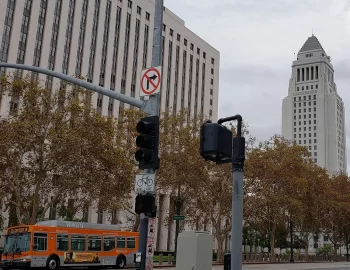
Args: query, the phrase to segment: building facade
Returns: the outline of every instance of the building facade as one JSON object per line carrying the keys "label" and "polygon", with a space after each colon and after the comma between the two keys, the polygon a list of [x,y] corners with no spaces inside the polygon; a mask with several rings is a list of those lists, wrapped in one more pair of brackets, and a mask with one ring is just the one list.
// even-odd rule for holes
{"label": "building facade", "polygon": [[289,81],[289,85],[288,96],[283,100],[282,125],[282,135],[287,139],[292,140],[298,144],[307,147],[312,157],[319,166],[324,168],[331,174],[342,172],[347,173],[346,141],[345,126],[345,111],[344,104],[337,91],[337,87],[334,78],[334,69],[331,61],[331,57],[327,55],[316,36],[312,35],[307,40],[298,53],[297,58],[292,65],[292,75]]}
{"label": "building facade", "polygon": [[[0,61],[38,66],[75,76],[85,77],[88,82],[134,97],[139,98],[141,70],[151,66],[152,55],[154,22],[154,0],[2,0],[0,4]],[[220,56],[219,52],[187,28],[184,21],[169,10],[164,7],[161,97],[161,110],[172,112],[188,109],[189,117],[200,114],[216,122],[218,111],[218,100]],[[172,203],[168,194],[159,194],[158,217],[157,249],[170,250],[174,248],[174,233],[175,227],[173,222],[164,222]],[[132,229],[133,217],[127,211],[120,213],[103,213],[93,204],[88,210],[78,213],[76,217],[92,223],[109,223],[118,221],[126,229]],[[129,106],[99,94],[94,93],[92,98],[93,106],[103,115],[118,117],[121,109]],[[2,97],[0,104],[0,114],[5,115],[17,110],[21,102],[15,97]],[[54,90],[60,87],[60,80],[44,75],[38,75],[45,83],[47,88]],[[45,214],[47,219],[58,218],[54,207]],[[0,73],[13,72],[14,70],[1,68]],[[74,204],[74,200],[68,199],[68,206]],[[8,213],[3,213],[7,225]]]}
{"label": "building facade", "polygon": [[[74,76],[84,76],[89,82],[135,97],[139,98],[141,70],[151,66],[153,39],[154,0],[10,0],[0,1],[0,61],[15,63],[22,63],[46,68]],[[165,7],[164,10],[161,109],[167,111],[177,111],[188,108],[192,114],[202,114],[217,120],[219,67],[220,56],[218,51],[185,27],[185,22]],[[104,115],[118,116],[120,108],[128,106],[96,93],[93,98],[94,106]],[[18,100],[2,99],[0,113],[18,109]],[[46,82],[48,88],[58,88],[60,80],[42,75]],[[6,70],[1,68],[2,73]]]}

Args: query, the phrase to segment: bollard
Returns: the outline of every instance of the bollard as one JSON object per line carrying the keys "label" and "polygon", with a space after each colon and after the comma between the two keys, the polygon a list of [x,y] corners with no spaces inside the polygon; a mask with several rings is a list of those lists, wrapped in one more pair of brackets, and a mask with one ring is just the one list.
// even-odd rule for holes
{"label": "bollard", "polygon": [[163,253],[159,254],[159,265],[162,265],[163,261],[163,254],[161,254]]}
{"label": "bollard", "polygon": [[224,270],[231,270],[231,253],[228,253],[224,255]]}

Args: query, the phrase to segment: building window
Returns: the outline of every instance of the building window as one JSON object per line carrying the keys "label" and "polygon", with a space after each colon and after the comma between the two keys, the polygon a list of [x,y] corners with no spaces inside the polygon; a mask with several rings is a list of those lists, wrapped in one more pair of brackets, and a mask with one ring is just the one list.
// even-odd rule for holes
{"label": "building window", "polygon": [[132,1],[130,0],[128,0],[128,8],[132,8]]}
{"label": "building window", "polygon": [[149,37],[149,26],[147,25],[145,25],[144,35],[144,39],[143,56],[143,65],[142,63],[143,68],[146,68],[147,64],[148,51]]}
{"label": "building window", "polygon": [[203,58],[206,59],[206,54],[207,53],[203,52]]}
{"label": "building window", "polygon": [[173,29],[170,29],[169,33],[171,37],[172,35],[173,37]]}
{"label": "building window", "polygon": [[166,31],[166,26],[167,25],[163,24],[163,31]]}
{"label": "building window", "polygon": [[68,73],[68,66],[69,62],[70,52],[72,37],[72,32],[74,20],[75,6],[75,0],[70,0],[69,4],[69,8],[67,21],[66,36],[65,41],[64,54],[62,66],[62,72],[66,74]]}
{"label": "building window", "polygon": [[36,42],[34,51],[33,66],[39,66],[40,64],[41,57],[42,51],[42,44],[44,33],[45,24],[46,20],[47,8],[47,0],[41,0],[39,15],[38,20],[38,24],[36,38]]}
{"label": "building window", "polygon": [[[117,10],[115,26],[115,31],[113,47],[113,56],[111,73],[110,88],[111,90],[115,90],[116,78],[117,63],[118,53],[119,44],[120,32],[121,14],[122,10],[118,5]],[[113,98],[109,98],[108,107],[108,115],[110,118],[113,114],[114,104],[114,100]]]}
{"label": "building window", "polygon": [[191,43],[190,48],[193,52],[194,49],[194,45],[195,44]]}
{"label": "building window", "polygon": [[180,34],[177,34],[177,41],[180,41],[181,37]]}
{"label": "building window", "polygon": [[200,52],[200,49],[198,47],[197,49],[197,53],[199,56]]}
{"label": "building window", "polygon": [[[62,0],[56,0],[55,6],[54,17],[52,28],[52,35],[50,47],[49,52],[48,69],[53,70],[54,70],[55,67],[56,53],[58,41],[59,30],[61,15],[62,4]],[[46,88],[50,90],[52,89],[53,77],[47,75]]]}
{"label": "building window", "polygon": [[140,21],[138,18],[136,21],[135,31],[134,48],[133,64],[132,71],[132,77],[131,92],[131,96],[134,97],[135,97],[135,91],[137,72],[138,56],[139,48],[139,44],[140,26]]}
{"label": "building window", "polygon": [[140,6],[137,6],[137,14],[141,15],[139,14],[141,14],[141,10],[142,10]]}
{"label": "building window", "polygon": [[90,50],[89,62],[88,66],[88,70],[87,81],[91,83],[93,82],[93,78],[95,61],[95,57],[97,41],[97,35],[99,20],[100,4],[100,0],[95,0],[95,6],[93,18],[93,24],[91,41]]}
{"label": "building window", "polygon": [[80,28],[79,32],[78,45],[77,56],[75,74],[76,72],[76,76],[81,76],[82,67],[85,38],[86,26],[87,20],[88,4],[88,0],[84,0],[82,9],[81,14]]}
{"label": "building window", "polygon": [[184,39],[184,46],[187,46],[187,39]]}
{"label": "building window", "polygon": [[185,91],[186,77],[186,72],[187,56],[187,52],[185,49],[183,52],[183,59],[182,76],[182,82],[181,99],[181,110],[185,109],[184,108]]}
{"label": "building window", "polygon": [[146,20],[150,21],[148,20],[150,20],[150,15],[147,11],[146,14]]}

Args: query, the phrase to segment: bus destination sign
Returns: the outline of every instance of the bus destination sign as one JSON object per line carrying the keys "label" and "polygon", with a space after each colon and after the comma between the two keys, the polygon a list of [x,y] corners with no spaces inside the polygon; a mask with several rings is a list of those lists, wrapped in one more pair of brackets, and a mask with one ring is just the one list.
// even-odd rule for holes
{"label": "bus destination sign", "polygon": [[16,228],[11,228],[8,230],[8,234],[16,234],[25,233],[29,231],[29,227],[14,227]]}

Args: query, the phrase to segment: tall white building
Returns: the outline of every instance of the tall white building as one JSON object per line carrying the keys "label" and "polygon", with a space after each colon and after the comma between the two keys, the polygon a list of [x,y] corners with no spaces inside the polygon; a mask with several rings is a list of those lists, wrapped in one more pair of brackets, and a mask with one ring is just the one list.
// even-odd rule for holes
{"label": "tall white building", "polygon": [[308,147],[310,153],[318,165],[326,169],[331,174],[340,172],[347,173],[346,146],[345,123],[345,110],[343,101],[337,92],[337,88],[334,78],[334,69],[331,63],[331,57],[327,55],[325,51],[316,37],[312,34],[307,40],[300,50],[297,56],[297,60],[293,61],[292,68],[292,74],[289,84],[288,96],[283,100],[282,127],[282,135],[286,138],[294,141],[298,144]]}
{"label": "tall white building", "polygon": [[[43,67],[70,75],[83,76],[90,82],[135,97],[139,97],[141,70],[151,66],[154,20],[154,0],[0,0],[0,61],[25,64]],[[187,28],[184,21],[169,10],[164,8],[161,110],[177,111],[188,108],[191,115],[203,114],[215,121],[217,120],[218,106],[219,72],[220,56],[219,52]],[[165,223],[165,219],[172,202],[167,194],[161,194],[159,198],[158,215],[157,249],[170,250],[174,248],[174,222]],[[120,108],[127,106],[100,94],[93,94],[93,104],[102,115],[118,116]],[[86,221],[96,223],[110,223],[116,214],[98,212],[96,206],[92,206],[77,215]],[[0,103],[0,114],[4,115],[18,108],[19,99],[3,97]],[[47,88],[59,89],[60,83],[58,79],[40,75],[46,82]],[[118,213],[118,219],[126,226],[130,226],[126,213]],[[50,209],[46,215],[47,218],[56,218],[56,209]],[[13,72],[14,70],[1,69],[1,72]],[[68,206],[75,202],[69,200]]]}

